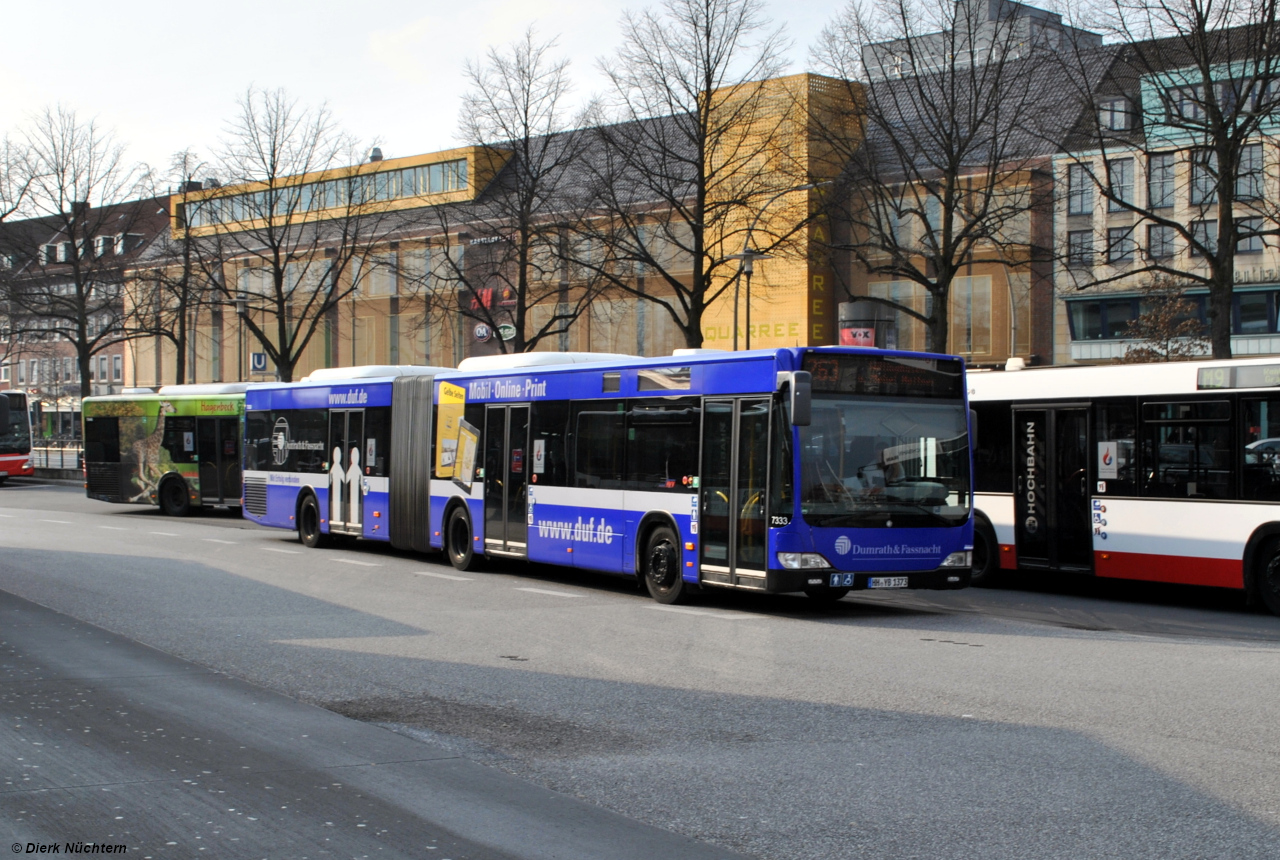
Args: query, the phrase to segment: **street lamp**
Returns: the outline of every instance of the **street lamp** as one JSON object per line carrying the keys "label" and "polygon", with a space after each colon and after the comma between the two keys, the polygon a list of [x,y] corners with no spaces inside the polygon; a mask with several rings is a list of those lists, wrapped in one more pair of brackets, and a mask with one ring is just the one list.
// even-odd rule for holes
{"label": "street lamp", "polygon": [[237,349],[238,371],[238,381],[244,381],[245,376],[243,356],[244,350],[244,321],[248,308],[249,298],[247,292],[238,292],[232,303],[235,307],[238,320]]}
{"label": "street lamp", "polygon": [[733,332],[733,350],[738,351],[738,341],[739,282],[745,275],[746,287],[746,321],[745,348],[750,350],[750,316],[751,302],[750,285],[754,260],[769,259],[769,255],[764,254],[751,248],[751,235],[766,210],[774,201],[790,193],[812,190],[820,186],[832,184],[831,180],[818,183],[809,183],[785,189],[771,196],[759,209],[747,229],[742,252],[738,254],[727,255],[726,259],[739,259],[740,265],[735,278]]}

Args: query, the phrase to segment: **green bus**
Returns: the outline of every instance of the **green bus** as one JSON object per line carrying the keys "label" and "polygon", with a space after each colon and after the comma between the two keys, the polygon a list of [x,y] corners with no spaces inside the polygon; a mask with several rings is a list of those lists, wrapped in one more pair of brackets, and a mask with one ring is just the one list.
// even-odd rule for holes
{"label": "green bus", "polygon": [[82,409],[86,495],[90,498],[115,503],[158,505],[166,515],[185,516],[195,508],[241,505],[241,445],[246,383],[169,385],[158,390],[136,389],[117,395],[84,398]]}

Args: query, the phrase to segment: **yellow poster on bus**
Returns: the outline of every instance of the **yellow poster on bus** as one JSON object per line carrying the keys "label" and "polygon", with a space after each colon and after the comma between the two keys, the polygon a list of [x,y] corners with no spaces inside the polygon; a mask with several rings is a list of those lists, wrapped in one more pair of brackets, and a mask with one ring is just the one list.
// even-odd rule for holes
{"label": "yellow poster on bus", "polygon": [[[436,436],[437,442],[436,461],[437,465],[436,472],[439,478],[455,478],[455,469],[458,459],[459,430],[462,426],[466,399],[466,392],[463,387],[440,381],[438,395]],[[464,473],[457,476],[464,478],[469,477]]]}

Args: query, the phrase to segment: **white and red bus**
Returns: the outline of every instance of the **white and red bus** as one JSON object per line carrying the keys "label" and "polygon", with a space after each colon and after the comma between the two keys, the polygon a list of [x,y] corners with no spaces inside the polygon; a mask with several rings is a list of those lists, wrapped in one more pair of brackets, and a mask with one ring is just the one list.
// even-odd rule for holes
{"label": "white and red bus", "polygon": [[992,582],[1004,570],[1077,572],[1105,577],[1245,590],[1280,615],[1280,360],[1272,358],[1085,367],[1061,367],[969,373],[970,402],[976,413],[974,583]]}
{"label": "white and red bus", "polygon": [[6,423],[0,427],[0,483],[12,476],[34,476],[34,469],[31,461],[32,441],[32,430],[29,408],[26,394],[18,391],[5,391],[0,394],[8,399],[8,418]]}

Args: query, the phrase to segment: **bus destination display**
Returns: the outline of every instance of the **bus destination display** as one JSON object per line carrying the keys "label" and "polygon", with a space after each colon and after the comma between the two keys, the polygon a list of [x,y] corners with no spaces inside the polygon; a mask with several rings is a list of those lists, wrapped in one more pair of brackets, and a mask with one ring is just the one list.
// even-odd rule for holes
{"label": "bus destination display", "polygon": [[1197,390],[1204,390],[1258,388],[1269,388],[1280,387],[1280,364],[1268,364],[1231,367],[1200,368],[1197,372]]}
{"label": "bus destination display", "polygon": [[962,398],[962,372],[960,362],[952,360],[895,358],[878,356],[836,355],[811,354],[804,355],[803,368],[812,375],[812,391],[864,395],[886,395],[929,398]]}

